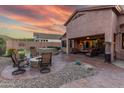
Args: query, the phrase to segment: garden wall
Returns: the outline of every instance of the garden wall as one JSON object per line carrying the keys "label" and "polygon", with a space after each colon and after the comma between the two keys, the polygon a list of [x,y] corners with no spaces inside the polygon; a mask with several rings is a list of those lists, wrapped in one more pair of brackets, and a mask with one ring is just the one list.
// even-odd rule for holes
{"label": "garden wall", "polygon": [[59,42],[39,42],[31,41],[27,41],[13,40],[7,40],[6,43],[6,49],[12,49],[10,48],[14,49],[12,48],[17,49],[29,49],[30,47],[43,48],[47,48],[48,46],[59,47],[61,46],[61,43]]}

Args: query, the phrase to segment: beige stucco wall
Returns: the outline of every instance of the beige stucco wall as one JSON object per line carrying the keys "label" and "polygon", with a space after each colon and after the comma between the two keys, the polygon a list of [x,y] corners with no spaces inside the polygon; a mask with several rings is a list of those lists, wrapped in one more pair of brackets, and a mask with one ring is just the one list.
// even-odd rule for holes
{"label": "beige stucco wall", "polygon": [[66,28],[67,28],[67,37],[70,38],[74,38],[78,37],[87,36],[93,35],[100,34],[108,33],[106,37],[106,41],[111,41],[110,38],[109,39],[112,29],[112,22],[113,18],[112,17],[113,11],[110,9],[106,10],[92,11],[84,12],[84,15],[83,15],[72,21],[68,24]]}
{"label": "beige stucco wall", "polygon": [[[123,59],[124,61],[124,49],[122,49],[122,35],[120,35],[122,34],[118,35],[116,40],[117,40],[116,44],[117,42],[116,51],[116,55],[117,59]],[[124,33],[124,30],[123,31]]]}
{"label": "beige stucco wall", "polygon": [[120,15],[119,18],[119,24],[124,24],[124,15]]}
{"label": "beige stucco wall", "polygon": [[[124,61],[124,49],[122,49],[122,34],[118,34],[116,38],[116,55],[117,59],[123,59]],[[124,15],[123,15],[119,16],[118,22],[120,26],[122,24],[124,24]],[[124,32],[124,26],[121,27],[119,26],[118,31],[122,32],[123,34]]]}

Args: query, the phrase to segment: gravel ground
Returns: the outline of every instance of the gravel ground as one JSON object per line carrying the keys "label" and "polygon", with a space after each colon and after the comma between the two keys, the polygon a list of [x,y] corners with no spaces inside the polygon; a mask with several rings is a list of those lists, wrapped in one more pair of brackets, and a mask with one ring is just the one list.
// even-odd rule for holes
{"label": "gravel ground", "polygon": [[[51,73],[44,75],[46,76],[31,79],[17,80],[0,80],[0,87],[9,88],[7,87],[11,88],[9,87],[14,88],[12,87],[16,88],[14,87],[21,88],[19,87],[24,88],[55,88],[59,87],[64,84],[71,82],[74,80],[76,80],[90,76],[94,75],[96,73],[95,68],[89,65],[85,64],[79,65],[75,65],[75,63],[71,62],[73,63],[67,63],[67,65],[65,65],[63,69],[55,73]],[[1,67],[1,62],[0,64],[0,69]]]}

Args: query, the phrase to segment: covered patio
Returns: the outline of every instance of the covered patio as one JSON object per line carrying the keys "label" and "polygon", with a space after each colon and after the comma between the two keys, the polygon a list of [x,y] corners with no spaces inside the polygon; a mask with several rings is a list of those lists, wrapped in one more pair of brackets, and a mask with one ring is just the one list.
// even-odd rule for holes
{"label": "covered patio", "polygon": [[104,34],[102,34],[100,35],[87,36],[83,37],[73,38],[69,39],[69,44],[70,42],[69,46],[70,44],[69,49],[70,49],[69,52],[72,53],[82,53],[86,55],[90,54],[88,55],[91,56],[97,56],[101,54],[103,54],[104,56],[105,52],[105,38]]}

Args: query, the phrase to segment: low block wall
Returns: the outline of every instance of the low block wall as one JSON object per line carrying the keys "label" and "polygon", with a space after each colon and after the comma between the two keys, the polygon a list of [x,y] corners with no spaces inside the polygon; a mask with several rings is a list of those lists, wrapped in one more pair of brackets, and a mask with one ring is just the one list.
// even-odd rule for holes
{"label": "low block wall", "polygon": [[22,48],[25,49],[29,49],[30,47],[43,48],[48,48],[46,47],[51,46],[60,47],[61,45],[61,43],[59,42],[42,42],[28,41],[21,41],[13,40],[10,40],[6,41],[6,49],[15,48],[13,49],[18,49]]}

